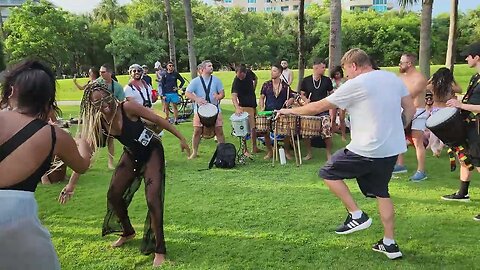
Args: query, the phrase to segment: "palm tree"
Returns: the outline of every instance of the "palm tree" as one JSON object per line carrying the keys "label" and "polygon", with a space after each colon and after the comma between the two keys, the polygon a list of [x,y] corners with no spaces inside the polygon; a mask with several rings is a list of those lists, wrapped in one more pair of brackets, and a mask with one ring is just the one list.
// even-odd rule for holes
{"label": "palm tree", "polygon": [[340,65],[341,57],[341,15],[341,0],[330,0],[330,26],[329,49],[329,59],[328,68],[331,69],[335,66]]}
{"label": "palm tree", "polygon": [[[419,61],[420,71],[428,78],[430,77],[430,73],[431,43],[431,36],[432,16],[432,12],[433,4],[434,0],[422,0],[421,24],[420,31],[420,38]],[[412,5],[419,2],[419,0],[398,0],[399,5],[404,7],[408,5]]]}
{"label": "palm tree", "polygon": [[445,66],[451,70],[453,73],[455,61],[455,55],[457,34],[458,14],[458,0],[451,0],[451,8],[450,17],[449,34],[448,43]]}
{"label": "palm tree", "polygon": [[170,0],[165,0],[165,10],[167,22],[168,37],[169,51],[170,59],[174,64],[175,67],[176,65],[176,53],[175,44],[174,27],[173,22],[171,9]]}
{"label": "palm tree", "polygon": [[124,6],[119,5],[117,0],[102,0],[100,3],[93,11],[94,18],[97,20],[103,20],[107,21],[110,26],[111,30],[113,30],[118,22],[126,22],[127,14]]}
{"label": "palm tree", "polygon": [[301,84],[304,76],[305,66],[305,29],[304,22],[305,24],[304,10],[305,0],[300,0],[298,14],[299,29],[298,44],[298,62],[299,74],[297,90],[301,89]]}
{"label": "palm tree", "polygon": [[197,75],[197,69],[196,71],[197,63],[196,56],[193,44],[194,40],[194,36],[193,21],[191,6],[191,0],[183,0],[185,11],[186,28],[187,32],[187,45],[189,58],[189,62],[191,77],[192,79],[196,77]]}

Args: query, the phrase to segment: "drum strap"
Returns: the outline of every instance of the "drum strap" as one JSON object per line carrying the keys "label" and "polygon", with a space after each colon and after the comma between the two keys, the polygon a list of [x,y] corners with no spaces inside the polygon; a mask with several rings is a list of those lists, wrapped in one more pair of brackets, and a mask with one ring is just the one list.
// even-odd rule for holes
{"label": "drum strap", "polygon": [[211,75],[209,82],[207,87],[205,83],[205,82],[202,76],[200,76],[200,79],[203,87],[206,94],[206,100],[210,103],[211,103],[210,96],[210,91],[213,78]]}
{"label": "drum strap", "polygon": [[150,103],[150,108],[152,103],[150,99],[150,95],[148,93],[148,86],[144,83],[143,82],[145,89],[145,90],[147,94],[147,99],[145,99],[145,98],[141,90],[142,89],[137,89],[134,85],[130,83],[131,84],[128,84],[133,90],[137,90],[139,93],[144,103],[145,103],[147,100],[149,105]]}

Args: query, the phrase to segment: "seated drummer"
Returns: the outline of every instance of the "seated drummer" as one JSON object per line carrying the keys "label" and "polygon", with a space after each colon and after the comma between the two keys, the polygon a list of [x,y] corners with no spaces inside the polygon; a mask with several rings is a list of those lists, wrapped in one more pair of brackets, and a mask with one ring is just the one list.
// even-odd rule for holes
{"label": "seated drummer", "polygon": [[[326,64],[323,60],[315,59],[313,63],[313,75],[308,76],[303,79],[300,90],[301,98],[304,102],[305,105],[311,102],[315,102],[323,99],[333,92],[333,87],[332,82],[328,77],[324,76]],[[322,127],[321,136],[325,143],[327,160],[330,160],[332,145],[332,129],[335,125],[336,117],[336,110],[325,111],[316,116],[321,116]],[[304,160],[310,160],[312,156],[311,138],[304,138],[307,154],[304,158]]]}
{"label": "seated drummer", "polygon": [[[231,92],[232,97],[232,102],[235,107],[235,114],[239,115],[244,112],[248,112],[248,119],[249,123],[252,142],[252,150],[254,154],[259,152],[256,142],[255,122],[256,110],[257,105],[255,92],[256,78],[255,74],[251,71],[247,70],[246,66],[242,64],[236,67],[236,76],[233,82]],[[248,149],[246,153],[248,156]]]}
{"label": "seated drummer", "polygon": [[[262,87],[260,96],[259,100],[260,110],[263,111],[270,111],[279,110],[283,108],[291,105],[294,101],[294,96],[288,84],[281,80],[281,76],[283,69],[280,64],[273,64],[271,68],[271,80],[265,82]],[[269,159],[273,157],[272,145],[271,140],[269,134],[265,134],[265,142],[267,149],[267,153],[263,159]],[[288,150],[289,140],[290,136],[286,136],[284,140],[284,144],[286,148],[285,151],[287,159],[292,159],[291,155]]]}

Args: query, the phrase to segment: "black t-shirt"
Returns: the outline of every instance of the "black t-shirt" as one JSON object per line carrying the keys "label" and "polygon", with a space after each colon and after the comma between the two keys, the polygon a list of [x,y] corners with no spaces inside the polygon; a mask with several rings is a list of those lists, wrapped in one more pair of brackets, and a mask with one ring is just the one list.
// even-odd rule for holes
{"label": "black t-shirt", "polygon": [[236,93],[238,97],[239,103],[241,107],[249,107],[256,108],[257,106],[255,91],[254,87],[253,86],[253,80],[255,80],[255,78],[250,75],[254,72],[251,73],[247,72],[246,77],[242,80],[235,76],[232,86],[231,93]]}
{"label": "black t-shirt", "polygon": [[[468,100],[465,102],[468,104],[480,105],[480,74],[476,73],[478,74],[473,75],[469,83],[469,85],[467,91],[467,95],[469,95]],[[471,94],[469,93],[471,90]]]}
{"label": "black t-shirt", "polygon": [[331,81],[330,78],[329,78],[325,76],[321,76],[321,79],[318,81],[314,81],[312,75],[305,77],[302,81],[301,87],[301,91],[305,92],[305,96],[310,99],[311,103],[312,102],[318,101],[328,96],[333,89],[333,86]]}

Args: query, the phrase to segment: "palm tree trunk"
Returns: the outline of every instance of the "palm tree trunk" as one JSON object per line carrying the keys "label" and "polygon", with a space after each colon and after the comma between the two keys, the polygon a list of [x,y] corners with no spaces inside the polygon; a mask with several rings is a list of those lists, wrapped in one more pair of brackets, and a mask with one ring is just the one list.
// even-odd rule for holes
{"label": "palm tree trunk", "polygon": [[336,66],[340,65],[341,57],[341,0],[331,0],[330,5],[330,26],[329,49],[329,60],[328,67],[330,71],[335,65]]}
{"label": "palm tree trunk", "polygon": [[433,0],[423,0],[422,7],[421,18],[420,39],[419,60],[420,70],[428,79],[430,76],[430,69],[431,47],[430,49],[431,43],[431,36],[432,14]]}
{"label": "palm tree trunk", "polygon": [[300,0],[299,7],[298,20],[299,26],[298,47],[298,70],[299,68],[298,81],[297,90],[300,90],[302,81],[304,76],[305,66],[305,32],[304,21],[305,23],[304,10],[305,0]]}
{"label": "palm tree trunk", "polygon": [[187,32],[187,45],[189,58],[189,62],[191,77],[192,79],[196,77],[197,73],[196,69],[197,63],[196,56],[193,43],[194,39],[194,35],[193,22],[191,7],[191,1],[189,0],[183,0],[185,11],[186,28]]}
{"label": "palm tree trunk", "polygon": [[165,0],[165,10],[167,22],[168,37],[169,49],[170,61],[172,61],[173,62],[175,67],[177,66],[176,55],[175,41],[173,21],[171,11],[170,0]]}
{"label": "palm tree trunk", "polygon": [[457,34],[458,12],[458,0],[451,0],[451,7],[450,18],[449,33],[448,44],[446,58],[446,67],[450,69],[453,73],[455,61],[456,42]]}

